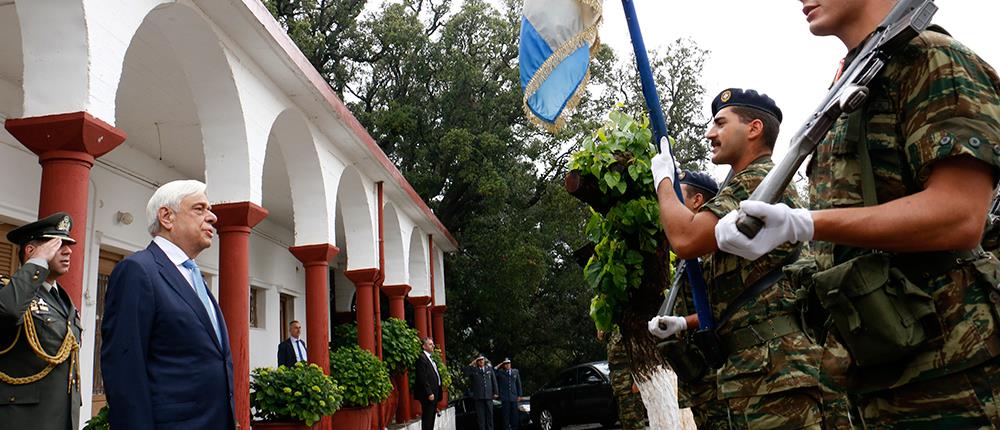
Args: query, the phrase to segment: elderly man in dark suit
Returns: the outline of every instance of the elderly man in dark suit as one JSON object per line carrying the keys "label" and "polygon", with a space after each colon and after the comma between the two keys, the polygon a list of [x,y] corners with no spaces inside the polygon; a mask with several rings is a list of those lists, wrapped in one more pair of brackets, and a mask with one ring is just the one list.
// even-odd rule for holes
{"label": "elderly man in dark suit", "polygon": [[9,241],[19,246],[19,259],[22,265],[9,279],[0,275],[0,429],[75,430],[79,428],[79,408],[81,404],[78,361],[77,357],[81,335],[79,314],[68,294],[56,280],[70,270],[71,246],[76,242],[69,235],[73,219],[67,214],[61,212],[10,231],[7,236]]}
{"label": "elderly man in dark suit", "polygon": [[470,364],[463,369],[464,375],[470,378],[470,388],[474,401],[478,426],[479,430],[493,430],[493,399],[498,397],[498,389],[496,377],[491,367],[486,365],[484,356],[478,355]]}
{"label": "elderly man in dark suit", "polygon": [[442,391],[440,374],[436,364],[431,356],[434,352],[434,341],[426,336],[422,341],[422,351],[415,365],[416,380],[414,390],[415,397],[421,402],[422,416],[422,430],[433,430],[436,416],[436,403],[441,399]]}
{"label": "elderly man in dark suit", "polygon": [[305,342],[299,338],[301,331],[301,326],[299,321],[292,321],[289,325],[290,337],[279,343],[277,358],[279,366],[284,366],[289,367],[300,361],[307,361],[307,351]]}
{"label": "elderly man in dark suit", "polygon": [[205,193],[205,184],[198,181],[175,181],[164,185],[155,191],[147,206],[148,229],[154,240],[149,246],[119,263],[112,272],[107,290],[102,331],[101,365],[110,411],[110,426],[115,429],[232,430],[236,425],[233,401],[233,368],[226,325],[218,305],[208,290],[195,259],[200,253],[211,246],[216,219]]}

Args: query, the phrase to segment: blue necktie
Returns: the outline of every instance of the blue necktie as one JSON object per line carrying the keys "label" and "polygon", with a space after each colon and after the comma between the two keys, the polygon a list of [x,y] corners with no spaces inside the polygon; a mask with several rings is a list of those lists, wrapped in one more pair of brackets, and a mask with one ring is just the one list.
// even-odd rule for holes
{"label": "blue necktie", "polygon": [[217,341],[221,343],[221,332],[215,311],[210,299],[207,287],[205,283],[202,275],[197,265],[194,261],[190,259],[181,264],[182,266],[192,271],[194,283],[194,288],[199,298],[206,310],[217,336]]}
{"label": "blue necktie", "polygon": [[306,360],[305,353],[303,352],[302,345],[301,347],[302,341],[300,340],[295,340],[296,348],[296,350],[298,354],[297,361],[304,361]]}

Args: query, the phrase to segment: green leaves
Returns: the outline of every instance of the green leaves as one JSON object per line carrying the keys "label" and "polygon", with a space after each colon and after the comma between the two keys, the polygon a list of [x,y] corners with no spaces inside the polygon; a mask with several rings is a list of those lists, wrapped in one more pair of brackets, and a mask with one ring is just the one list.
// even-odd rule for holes
{"label": "green leaves", "polygon": [[250,399],[256,418],[266,421],[280,421],[303,422],[310,427],[322,417],[332,415],[340,407],[344,397],[344,388],[340,386],[330,377],[326,376],[317,365],[300,362],[291,367],[281,366],[277,368],[258,368],[251,371]]}
{"label": "green leaves", "polygon": [[383,359],[391,374],[396,374],[413,365],[418,358],[421,350],[418,331],[409,327],[405,321],[395,318],[382,321],[382,337]]}
{"label": "green leaves", "polygon": [[374,355],[356,345],[342,347],[330,353],[330,377],[340,385],[344,387],[344,403],[349,406],[358,407],[365,407],[385,400],[391,394],[392,386],[388,370],[385,364]]}
{"label": "green leaves", "polygon": [[625,113],[615,110],[608,115],[608,121],[584,143],[584,149],[572,155],[570,168],[596,178],[601,191],[615,198],[610,200],[616,202],[604,216],[593,210],[585,229],[587,237],[596,244],[594,253],[584,270],[584,278],[596,294],[590,304],[590,315],[599,330],[608,330],[617,320],[630,299],[630,292],[639,288],[645,271],[644,263],[655,254],[658,242],[663,237],[659,219],[659,210],[652,184],[650,161],[656,150],[650,143],[652,137],[647,118],[637,121]]}

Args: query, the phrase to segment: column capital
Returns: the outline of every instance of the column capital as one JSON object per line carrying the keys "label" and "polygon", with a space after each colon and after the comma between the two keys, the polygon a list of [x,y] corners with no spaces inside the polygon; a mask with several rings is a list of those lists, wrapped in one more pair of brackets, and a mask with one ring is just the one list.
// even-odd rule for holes
{"label": "column capital", "polygon": [[311,245],[306,245],[289,247],[289,251],[301,262],[306,266],[315,265],[328,265],[332,259],[339,254],[340,249],[330,244],[315,244]]}
{"label": "column capital", "polygon": [[408,285],[404,284],[399,284],[397,285],[383,285],[381,288],[388,296],[393,297],[397,297],[404,298],[409,292],[412,288]]}
{"label": "column capital", "polygon": [[447,306],[445,305],[435,305],[429,307],[430,311],[434,314],[442,314],[446,312]]}
{"label": "column capital", "polygon": [[416,307],[424,307],[428,306],[431,302],[431,296],[410,296],[408,298],[411,304]]}
{"label": "column capital", "polygon": [[82,152],[96,158],[108,153],[127,139],[127,133],[83,111],[70,113],[22,118],[11,118],[6,120],[5,127],[10,134],[35,154],[40,156],[51,151]]}
{"label": "column capital", "polygon": [[344,274],[347,278],[357,285],[360,284],[373,284],[378,280],[379,274],[379,270],[375,268],[368,268],[364,269],[358,269],[345,271]]}
{"label": "column capital", "polygon": [[216,214],[218,219],[215,225],[221,230],[237,230],[244,229],[248,230],[256,225],[260,222],[268,215],[268,211],[264,208],[254,203],[247,201],[242,202],[223,203],[212,206],[212,212]]}

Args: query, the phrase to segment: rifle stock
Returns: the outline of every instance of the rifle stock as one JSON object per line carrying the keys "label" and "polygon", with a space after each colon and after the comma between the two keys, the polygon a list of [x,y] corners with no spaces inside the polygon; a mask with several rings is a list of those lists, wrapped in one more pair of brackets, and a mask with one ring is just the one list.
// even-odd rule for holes
{"label": "rifle stock", "polygon": [[[830,90],[820,105],[795,134],[791,140],[789,152],[769,173],[751,195],[749,199],[771,203],[777,202],[801,165],[820,143],[842,114],[852,112],[864,104],[868,96],[868,85],[877,77],[889,60],[892,54],[928,27],[933,16],[938,9],[932,0],[899,0],[872,35],[867,40],[855,58],[846,68],[841,76]],[[740,211],[736,225],[740,232],[749,238],[754,238],[763,226],[763,221]]]}

